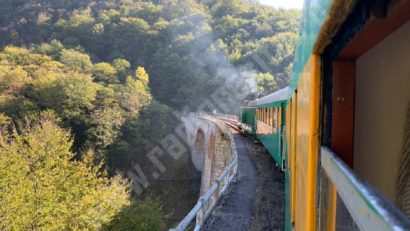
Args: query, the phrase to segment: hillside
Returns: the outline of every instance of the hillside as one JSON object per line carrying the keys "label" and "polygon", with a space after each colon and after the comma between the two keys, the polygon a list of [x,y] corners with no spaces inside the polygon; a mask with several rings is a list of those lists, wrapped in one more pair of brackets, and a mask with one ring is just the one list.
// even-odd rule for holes
{"label": "hillside", "polygon": [[[76,221],[83,229],[102,229],[119,230],[116,225],[137,216],[135,224],[143,224],[148,219],[141,215],[139,221],[136,213],[152,214],[152,219],[147,221],[153,229],[162,229],[166,226],[157,220],[163,220],[169,225],[170,219],[164,214],[176,212],[170,206],[174,201],[160,202],[165,206],[159,206],[155,198],[164,198],[165,191],[175,191],[170,183],[149,188],[143,197],[146,204],[135,202],[140,197],[129,197],[129,184],[120,179],[137,163],[144,165],[148,160],[146,156],[177,124],[177,118],[171,113],[175,110],[195,111],[201,109],[234,112],[243,99],[224,96],[220,99],[231,100],[229,108],[217,108],[201,107],[228,78],[232,78],[237,82],[246,83],[255,91],[263,95],[286,86],[290,78],[301,12],[294,10],[273,9],[250,1],[230,0],[155,0],[151,1],[125,0],[94,1],[2,0],[0,10],[0,125],[1,130],[0,155],[11,155],[7,158],[0,157],[0,165],[7,172],[17,172],[31,167],[32,181],[16,183],[20,187],[13,187],[5,183],[14,176],[10,174],[0,180],[0,201],[8,201],[9,205],[0,210],[0,218],[5,218],[7,222],[1,222],[0,229],[24,229],[30,226],[40,228],[52,223],[59,214],[45,212],[31,220],[24,217],[7,217],[12,207],[18,215],[23,211],[23,204],[14,204],[13,198],[5,200],[7,194],[27,192],[27,200],[47,195],[55,190],[76,190],[64,187],[50,178],[51,186],[38,191],[36,187],[38,173],[47,178],[48,169],[53,167],[54,160],[62,164],[54,166],[62,170],[69,166],[83,166],[83,174],[76,175],[79,181],[91,177],[96,183],[83,187],[95,190],[100,195],[71,193],[67,196],[84,202],[109,197],[118,197],[122,202],[116,208],[107,206],[98,210],[101,214],[108,213],[97,220]],[[176,163],[169,175],[175,178],[185,174],[186,163]],[[55,156],[58,151],[50,152],[47,146],[54,142],[62,144],[66,156]],[[30,153],[43,153],[44,158],[35,158],[30,162],[23,162],[20,157]],[[100,187],[111,187],[110,181],[116,182],[117,194],[96,190]],[[62,202],[61,209],[68,218],[74,216]],[[71,220],[67,218],[56,230],[69,227]],[[34,202],[29,214],[36,214],[40,205]],[[189,184],[181,184],[181,191],[188,191]],[[50,211],[56,208],[46,207],[60,199],[42,205]],[[22,140],[35,138],[36,142],[28,144]],[[55,131],[62,135],[54,137],[46,134]],[[51,166],[32,170],[33,162],[37,166]],[[13,159],[16,165],[10,165],[8,159]],[[11,144],[16,152],[8,152]],[[181,195],[172,198],[178,202]],[[189,195],[195,198],[195,190]],[[86,210],[75,211],[77,215]]]}

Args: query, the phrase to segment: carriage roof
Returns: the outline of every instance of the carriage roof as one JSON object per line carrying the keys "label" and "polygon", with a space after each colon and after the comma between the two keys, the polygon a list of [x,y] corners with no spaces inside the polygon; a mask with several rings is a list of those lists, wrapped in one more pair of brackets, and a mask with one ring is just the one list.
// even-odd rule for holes
{"label": "carriage roof", "polygon": [[276,103],[278,107],[280,103],[285,102],[288,100],[288,95],[290,88],[289,86],[288,86],[284,88],[266,96],[256,100],[249,102],[248,106],[258,107],[267,106],[274,106],[275,102]]}

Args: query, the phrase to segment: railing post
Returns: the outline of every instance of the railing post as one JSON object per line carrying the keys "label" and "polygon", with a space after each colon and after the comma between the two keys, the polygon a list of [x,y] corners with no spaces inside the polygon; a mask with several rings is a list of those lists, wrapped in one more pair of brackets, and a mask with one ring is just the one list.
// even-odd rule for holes
{"label": "railing post", "polygon": [[217,185],[217,198],[219,198],[221,194],[220,193],[220,185],[221,183],[219,179],[218,178],[215,182]]}
{"label": "railing post", "polygon": [[201,209],[199,215],[198,213],[199,217],[197,217],[196,222],[196,224],[200,224],[201,223],[203,218],[204,218],[206,209],[205,208],[205,201],[203,197],[201,196],[199,200],[201,204]]}

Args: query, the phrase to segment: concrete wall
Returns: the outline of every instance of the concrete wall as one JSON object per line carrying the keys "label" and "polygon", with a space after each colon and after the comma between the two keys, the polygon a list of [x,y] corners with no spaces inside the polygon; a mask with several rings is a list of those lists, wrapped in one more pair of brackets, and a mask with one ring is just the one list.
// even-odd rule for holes
{"label": "concrete wall", "polygon": [[410,99],[410,21],[384,40],[357,60],[356,78],[355,121],[354,150],[354,169],[362,179],[369,182],[393,202],[395,202],[395,187],[404,133],[404,127],[406,116],[406,112]]}

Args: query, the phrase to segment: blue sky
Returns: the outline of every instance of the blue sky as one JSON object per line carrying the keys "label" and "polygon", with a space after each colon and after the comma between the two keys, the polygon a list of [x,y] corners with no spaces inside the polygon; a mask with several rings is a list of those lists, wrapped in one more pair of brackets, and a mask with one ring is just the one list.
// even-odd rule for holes
{"label": "blue sky", "polygon": [[276,7],[289,8],[296,8],[300,9],[304,6],[303,5],[304,0],[258,0],[263,4],[268,5]]}

